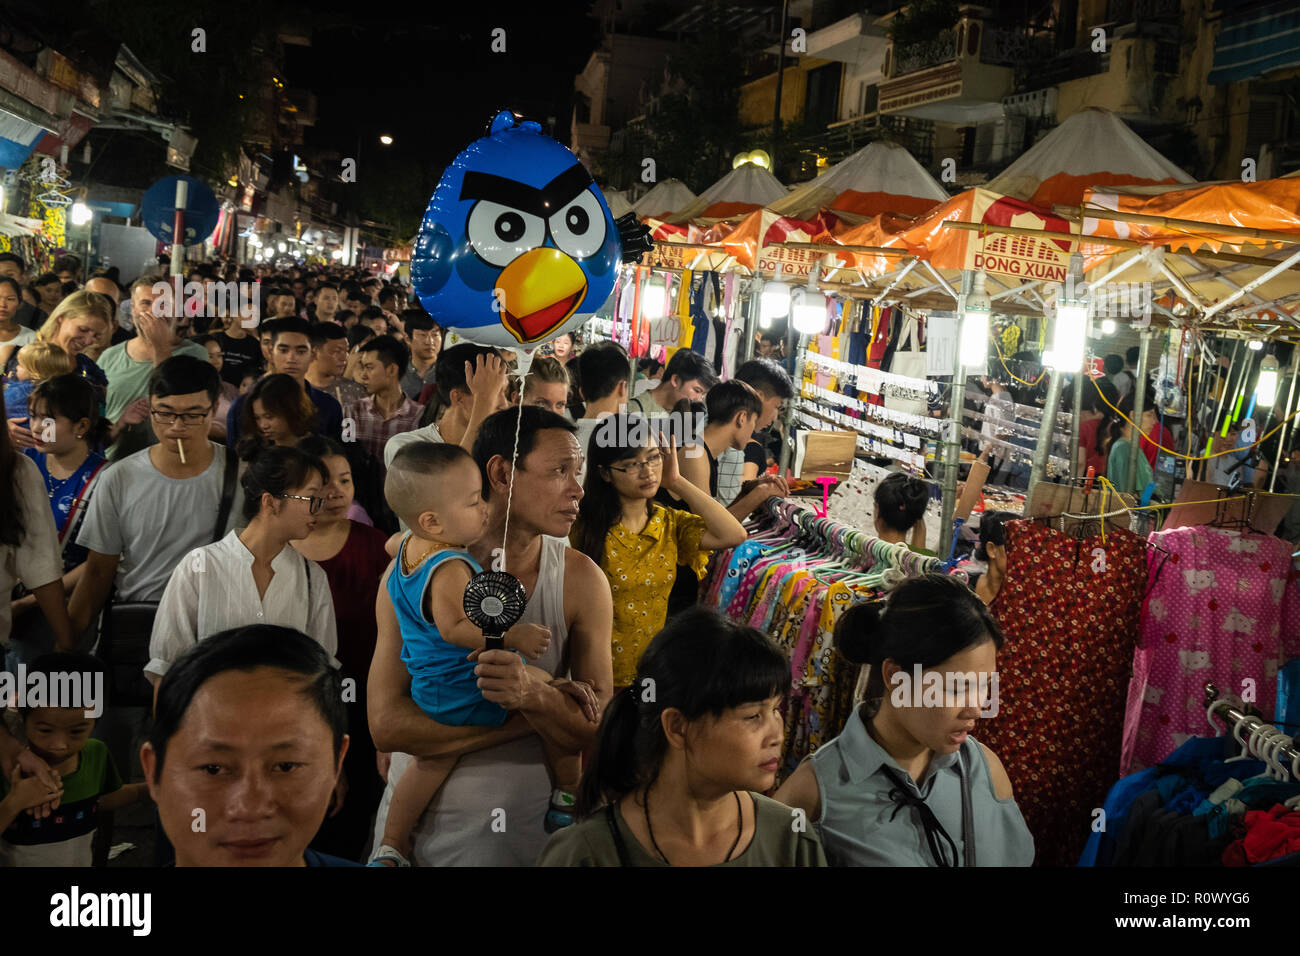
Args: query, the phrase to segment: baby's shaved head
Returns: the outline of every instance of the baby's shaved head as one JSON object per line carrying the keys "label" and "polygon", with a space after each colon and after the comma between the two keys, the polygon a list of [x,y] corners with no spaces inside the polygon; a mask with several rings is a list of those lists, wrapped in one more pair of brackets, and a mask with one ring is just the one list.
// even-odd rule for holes
{"label": "baby's shaved head", "polygon": [[477,477],[478,467],[468,452],[458,445],[420,441],[407,444],[395,456],[388,470],[384,488],[385,497],[392,511],[410,528],[417,528],[419,514],[428,511],[437,511],[440,504],[464,492],[463,488],[451,489],[443,487],[446,477],[456,472],[456,465],[469,466]]}

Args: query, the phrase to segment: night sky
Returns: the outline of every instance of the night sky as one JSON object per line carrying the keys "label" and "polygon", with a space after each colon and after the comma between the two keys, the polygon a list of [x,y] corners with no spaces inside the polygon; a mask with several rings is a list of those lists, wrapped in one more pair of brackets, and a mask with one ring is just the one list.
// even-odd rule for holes
{"label": "night sky", "polygon": [[[543,122],[554,116],[556,137],[567,144],[575,75],[584,67],[598,40],[598,23],[585,15],[588,4],[582,0],[547,0],[528,4],[476,3],[430,3],[426,18],[410,15],[411,6],[357,4],[357,12],[345,17],[311,14],[312,48],[287,47],[286,73],[290,85],[310,88],[318,94],[318,124],[305,135],[307,144],[352,155],[361,136],[361,166],[385,149],[441,170],[470,141],[482,135],[491,115],[499,108],[511,108]],[[506,31],[506,53],[491,52],[492,30],[499,27]],[[394,138],[392,147],[380,147],[378,137],[385,132]]]}

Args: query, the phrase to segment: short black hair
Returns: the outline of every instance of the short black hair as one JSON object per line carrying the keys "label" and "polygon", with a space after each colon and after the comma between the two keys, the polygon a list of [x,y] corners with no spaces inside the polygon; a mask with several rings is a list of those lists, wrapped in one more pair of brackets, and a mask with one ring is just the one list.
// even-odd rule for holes
{"label": "short black hair", "polygon": [[367,341],[375,337],[374,331],[368,326],[358,324],[345,330],[349,348],[355,348]]}
{"label": "short black hair", "polygon": [[55,273],[51,272],[42,274],[32,281],[32,287],[38,287],[53,284],[61,284],[61,281]]}
{"label": "short black hair", "polygon": [[686,348],[676,350],[662,373],[662,381],[666,382],[676,375],[684,383],[698,379],[706,389],[712,388],[718,381],[718,376],[712,365],[702,355]]}
{"label": "short black hair", "polygon": [[[45,678],[45,684],[51,691],[63,681],[54,680],[54,675],[76,675],[79,680],[82,674],[95,674],[104,675],[104,684],[107,684],[107,670],[103,662],[92,654],[79,652],[52,652],[40,656],[25,666],[29,681],[32,675],[39,674]],[[19,706],[18,711],[24,717],[37,708],[30,706]],[[82,704],[89,708],[89,702],[83,700]]]}
{"label": "short black hair", "polygon": [[310,341],[312,332],[311,325],[307,320],[296,317],[284,317],[277,320],[273,328],[272,339],[273,345],[283,334],[301,334]]}
{"label": "short black hair", "polygon": [[318,348],[329,341],[347,339],[347,330],[337,323],[330,321],[322,321],[311,325],[310,339],[313,348]]}
{"label": "short black hair", "polygon": [[762,399],[752,386],[736,378],[714,386],[706,395],[705,406],[709,422],[715,424],[730,424],[738,412],[746,412],[756,416],[762,415],[763,405]]}
{"label": "short black hair", "polygon": [[216,404],[221,393],[221,378],[215,367],[206,359],[201,359],[191,355],[174,355],[164,361],[153,370],[148,383],[148,394],[150,398],[162,398],[201,391],[206,393],[212,403]]}
{"label": "short black hair", "polygon": [[17,264],[21,273],[26,273],[26,264],[24,259],[18,255],[10,252],[0,253],[0,263],[11,262]]}
{"label": "short black hair", "polygon": [[[522,470],[522,463],[535,446],[538,432],[549,429],[561,429],[571,434],[576,434],[576,426],[563,416],[539,406],[516,406],[495,413],[484,420],[473,445],[473,458],[478,465],[482,476],[482,496],[485,501],[489,499],[490,487],[487,471],[488,461],[499,455],[509,461],[513,458]],[[516,435],[518,444],[516,453]]]}
{"label": "short black hair", "polygon": [[421,308],[409,308],[402,311],[401,318],[408,335],[415,331],[431,331],[437,329],[441,331],[436,322]]}
{"label": "short black hair", "polygon": [[405,375],[410,363],[410,349],[404,344],[391,335],[382,335],[374,338],[362,344],[358,350],[359,353],[375,352],[379,354],[380,361],[385,365],[397,365],[399,370],[399,376]]}
{"label": "short black hair", "polygon": [[1119,354],[1112,353],[1104,356],[1104,370],[1107,375],[1115,375],[1124,369],[1124,360]]}
{"label": "short black hair", "polygon": [[617,389],[619,382],[628,382],[631,374],[631,365],[626,351],[616,342],[606,341],[585,349],[577,358],[581,395],[587,402],[594,402],[607,398]]}
{"label": "short black hair", "polygon": [[223,631],[200,642],[175,661],[158,685],[154,719],[149,741],[156,755],[154,782],[161,779],[168,742],[177,733],[196,694],[208,680],[228,671],[250,672],[263,667],[285,670],[306,678],[301,692],[314,704],[332,732],[335,757],[339,754],[347,728],[347,717],[339,672],[331,666],[329,656],[320,644],[300,632],[286,627],[258,624]]}
{"label": "short black hair", "polygon": [[370,306],[363,309],[360,316],[362,322],[368,321],[379,318],[387,319],[383,309],[376,306]]}
{"label": "short black hair", "polygon": [[792,399],[794,391],[792,379],[784,367],[772,359],[754,358],[742,364],[735,374],[733,378],[745,382],[766,398],[777,396],[784,400]]}
{"label": "short black hair", "polygon": [[273,342],[278,326],[287,319],[270,318],[261,322],[258,330],[259,338],[264,335],[270,335]]}
{"label": "short black hair", "polygon": [[1132,346],[1127,349],[1125,355],[1125,360],[1127,365],[1132,365],[1136,366],[1138,363],[1141,351],[1139,346]]}
{"label": "short black hair", "polygon": [[449,404],[451,400],[451,392],[456,389],[467,391],[468,387],[465,375],[465,363],[476,363],[480,355],[497,355],[497,349],[468,343],[463,343],[441,351],[435,363],[435,380],[439,396],[443,403]]}

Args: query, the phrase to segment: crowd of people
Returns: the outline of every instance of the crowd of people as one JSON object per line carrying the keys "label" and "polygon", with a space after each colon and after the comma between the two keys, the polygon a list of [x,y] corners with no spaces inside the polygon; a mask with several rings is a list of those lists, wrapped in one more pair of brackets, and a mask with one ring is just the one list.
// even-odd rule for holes
{"label": "crowd of people", "polygon": [[[981,703],[970,694],[924,709],[893,704],[878,682],[915,665],[991,671],[1001,635],[978,593],[937,575],[898,587],[885,606],[846,615],[836,641],[878,681],[845,732],[776,789],[789,661],[769,637],[700,606],[700,578],[710,553],[746,540],[745,518],[788,488],[771,461],[772,428],[795,387],[774,357],[748,360],[726,382],[702,355],[678,349],[661,368],[637,367],[619,345],[558,336],[521,368],[516,353],[465,343],[444,348],[443,333],[401,283],[349,270],[194,264],[186,282],[256,284],[257,315],[159,307],[156,275],[121,288],[112,274],[81,281],[75,261],[53,293],[14,256],[0,256],[0,345],[7,429],[0,437],[0,583],[14,592],[0,613],[7,672],[96,674],[109,695],[102,715],[59,705],[10,707],[0,737],[0,861],[17,865],[89,865],[100,815],[138,800],[156,804],[158,865],[836,865],[959,863],[955,837],[984,864],[1028,864],[1034,851],[997,756],[968,737]],[[524,588],[523,615],[492,648],[463,605],[467,586],[486,569],[506,569]],[[920,523],[929,491],[901,475],[881,484],[879,535],[902,542]],[[205,808],[206,828],[191,827],[193,807]],[[962,820],[972,801],[976,833]]]}

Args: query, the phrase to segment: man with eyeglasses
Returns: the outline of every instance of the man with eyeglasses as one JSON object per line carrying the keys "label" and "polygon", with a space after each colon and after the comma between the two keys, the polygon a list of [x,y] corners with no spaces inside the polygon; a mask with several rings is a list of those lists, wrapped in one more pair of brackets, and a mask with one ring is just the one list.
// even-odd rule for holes
{"label": "man with eyeglasses", "polygon": [[[109,460],[118,461],[152,444],[157,440],[147,421],[149,380],[155,369],[174,355],[186,355],[208,362],[207,349],[180,336],[177,330],[183,324],[188,326],[192,319],[155,315],[154,306],[158,299],[150,279],[140,278],[132,285],[130,297],[136,336],[105,350],[98,362],[108,378],[106,409],[109,420],[118,423],[111,437],[114,441],[108,452]],[[129,407],[132,414],[123,419]]]}
{"label": "man with eyeglasses", "polygon": [[[112,592],[114,604],[158,603],[175,566],[194,549],[212,542],[225,488],[229,487],[229,516],[220,534],[233,528],[241,500],[237,481],[226,482],[228,449],[209,440],[208,431],[220,392],[220,376],[206,359],[181,354],[163,361],[149,378],[148,393],[151,426],[156,443],[120,460],[105,470],[89,503],[77,543],[88,549],[88,556],[69,603],[69,614],[78,633],[85,630],[98,616]],[[128,738],[148,713],[108,713],[106,739],[113,738],[109,727],[125,727]],[[113,754],[123,768],[130,767],[131,748]],[[147,643],[138,663],[141,668],[147,661]]]}

